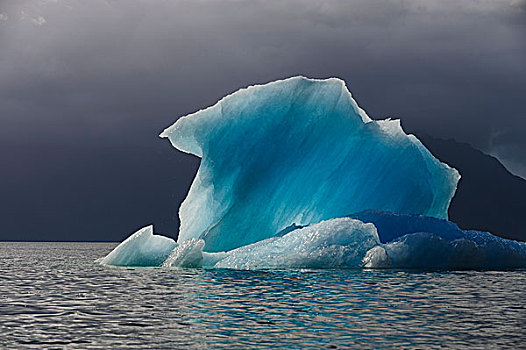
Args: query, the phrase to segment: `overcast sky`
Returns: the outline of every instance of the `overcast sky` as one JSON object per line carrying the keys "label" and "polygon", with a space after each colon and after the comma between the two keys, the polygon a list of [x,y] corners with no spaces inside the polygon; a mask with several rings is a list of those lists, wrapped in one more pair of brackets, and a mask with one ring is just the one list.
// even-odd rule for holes
{"label": "overcast sky", "polygon": [[[137,211],[125,211],[113,197],[120,192],[127,202],[142,201],[149,208],[154,201],[174,214],[160,223],[161,230],[170,231],[177,225],[176,210],[190,183],[198,163],[194,158],[180,154],[156,136],[180,116],[213,104],[219,98],[244,86],[302,74],[311,77],[339,77],[344,79],[357,101],[374,118],[397,117],[405,128],[468,143],[499,158],[513,172],[526,178],[526,1],[520,0],[398,0],[325,1],[217,0],[165,1],[145,0],[0,0],[0,159],[2,166],[0,185],[2,220],[8,222],[6,230],[24,236],[40,227],[56,227],[61,232],[75,229],[77,223],[87,231],[109,226],[110,215],[115,226]],[[130,229],[149,219],[137,216],[137,222],[130,220]],[[92,210],[90,228],[86,221],[86,210]]]}

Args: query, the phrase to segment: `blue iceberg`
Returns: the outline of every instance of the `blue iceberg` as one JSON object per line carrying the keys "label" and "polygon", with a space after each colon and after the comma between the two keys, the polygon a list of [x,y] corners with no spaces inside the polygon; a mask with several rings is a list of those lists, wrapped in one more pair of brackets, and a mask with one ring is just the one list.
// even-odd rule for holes
{"label": "blue iceberg", "polygon": [[101,261],[108,265],[256,269],[295,268],[427,268],[450,269],[476,268],[493,269],[526,267],[526,244],[500,238],[484,232],[462,230],[447,219],[447,211],[460,177],[457,171],[435,158],[415,136],[405,134],[397,120],[371,120],[352,98],[343,81],[334,78],[322,80],[295,77],[237,91],[212,106],[181,118],[162,133],[177,149],[201,157],[201,164],[187,196],[179,210],[181,225],[177,243],[171,239],[153,234],[153,227],[147,227],[132,235]]}
{"label": "blue iceberg", "polygon": [[343,81],[339,79],[315,80],[299,77],[283,80],[240,90],[222,99],[213,106],[181,118],[162,133],[160,137],[167,137],[177,149],[201,157],[201,164],[190,190],[179,211],[181,225],[178,242],[198,237],[205,241],[205,249],[210,252],[229,250],[271,237],[277,232],[293,224],[306,225],[368,209],[374,209],[409,214],[419,214],[447,219],[447,210],[460,176],[457,171],[439,161],[413,136],[404,133],[398,120],[372,121],[352,98]]}
{"label": "blue iceberg", "polygon": [[373,268],[400,268],[465,269],[496,269],[526,267],[526,243],[500,238],[489,233],[471,230],[462,230],[455,223],[445,220],[417,215],[407,215],[370,210],[351,215],[349,217],[375,225],[381,244],[369,251],[364,257],[363,266]]}

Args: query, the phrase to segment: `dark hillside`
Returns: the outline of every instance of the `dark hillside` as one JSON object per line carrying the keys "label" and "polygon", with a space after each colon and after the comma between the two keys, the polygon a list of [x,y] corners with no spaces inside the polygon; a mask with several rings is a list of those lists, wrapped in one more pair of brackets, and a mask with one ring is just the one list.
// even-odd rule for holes
{"label": "dark hillside", "polygon": [[456,194],[452,201],[449,211],[449,219],[464,229],[474,229],[491,232],[502,237],[526,241],[526,180],[512,174],[494,157],[487,155],[465,143],[460,143],[451,139],[445,140],[417,134],[417,136],[434,155],[444,162],[455,168],[460,172],[462,177],[459,183]]}

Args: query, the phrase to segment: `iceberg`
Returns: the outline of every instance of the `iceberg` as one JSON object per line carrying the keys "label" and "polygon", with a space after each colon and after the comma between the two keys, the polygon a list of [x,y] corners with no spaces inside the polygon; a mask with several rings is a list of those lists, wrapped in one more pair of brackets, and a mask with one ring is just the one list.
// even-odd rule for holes
{"label": "iceberg", "polygon": [[139,230],[119,245],[100,262],[107,265],[245,269],[326,268],[496,269],[526,267],[526,243],[507,240],[485,232],[463,230],[447,219],[447,211],[460,177],[457,171],[435,158],[414,136],[405,134],[398,120],[371,120],[352,98],[343,81],[334,78],[323,80],[296,77],[238,90],[212,106],[181,118],[162,133],[177,149],[201,157],[201,163],[191,188],[179,211],[181,224],[178,241],[154,234],[152,225]]}
{"label": "iceberg", "polygon": [[174,124],[162,132],[161,137],[168,138],[175,148],[201,158],[201,164],[187,196],[179,209],[180,225],[178,243],[191,239],[204,239],[206,252],[227,251],[272,237],[278,232],[292,225],[303,226],[369,209],[375,209],[406,214],[419,214],[445,219],[450,201],[455,192],[460,175],[457,171],[435,158],[414,136],[405,134],[398,120],[371,120],[353,99],[342,80],[334,78],[318,80],[301,77],[293,77],[288,79],[242,89],[222,99],[212,106],[181,118]]}
{"label": "iceberg", "polygon": [[153,226],[151,225],[139,230],[133,234],[121,243],[106,256],[99,261],[102,264],[118,266],[160,266],[168,257],[177,244],[173,239],[159,235],[153,235]]}

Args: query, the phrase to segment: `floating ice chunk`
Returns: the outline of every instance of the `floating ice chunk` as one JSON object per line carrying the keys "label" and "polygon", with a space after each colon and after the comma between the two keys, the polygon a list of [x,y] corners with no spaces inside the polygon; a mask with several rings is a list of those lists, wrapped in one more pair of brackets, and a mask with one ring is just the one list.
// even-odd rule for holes
{"label": "floating ice chunk", "polygon": [[159,266],[165,261],[177,244],[173,239],[159,235],[153,235],[153,226],[150,225],[139,230],[121,243],[111,252],[99,261],[104,264],[119,266]]}
{"label": "floating ice chunk", "polygon": [[247,269],[303,268],[356,268],[361,267],[363,257],[368,250],[380,243],[374,225],[347,218],[340,218],[322,222],[292,231],[282,236],[273,237],[259,242],[238,248],[226,253],[226,257],[217,262],[213,267],[220,268]]}
{"label": "floating ice chunk", "polygon": [[190,239],[182,243],[173,250],[163,264],[164,267],[202,267],[204,241],[201,239]]}
{"label": "floating ice chunk", "polygon": [[526,267],[526,244],[497,237],[489,233],[468,231],[465,237],[451,240],[435,234],[425,232],[409,234],[402,237],[381,247],[375,247],[367,253],[364,259],[364,266],[371,268],[393,268],[442,269],[495,269],[522,268]]}
{"label": "floating ice chunk", "polygon": [[372,248],[368,251],[366,253],[362,260],[362,266],[366,268],[386,268],[392,265],[391,261],[388,256],[385,249],[379,245]]}
{"label": "floating ice chunk", "polygon": [[377,227],[380,240],[388,243],[372,248],[365,256],[363,261],[364,267],[375,268],[461,269],[500,269],[526,267],[526,243],[504,239],[485,232],[462,230],[455,224],[445,220],[415,215],[404,215],[375,211],[368,211],[351,215],[351,217],[372,223]]}
{"label": "floating ice chunk", "polygon": [[181,118],[160,135],[169,139],[176,148],[202,158],[198,172],[189,192],[179,211],[181,222],[178,243],[193,238],[204,239],[206,252],[225,251],[268,238],[292,225],[306,225],[368,209],[376,209],[409,214],[420,214],[447,219],[447,210],[459,178],[458,172],[434,158],[415,136],[405,134],[397,120],[372,121],[352,98],[343,81],[335,78],[318,80],[296,77],[240,90],[224,98],[213,106]]}
{"label": "floating ice chunk", "polygon": [[163,264],[164,267],[183,267],[187,268],[210,267],[214,267],[217,262],[228,256],[229,252],[221,252],[209,253],[203,251],[204,243],[203,239],[190,239],[185,241],[179,245],[172,251],[170,255]]}

